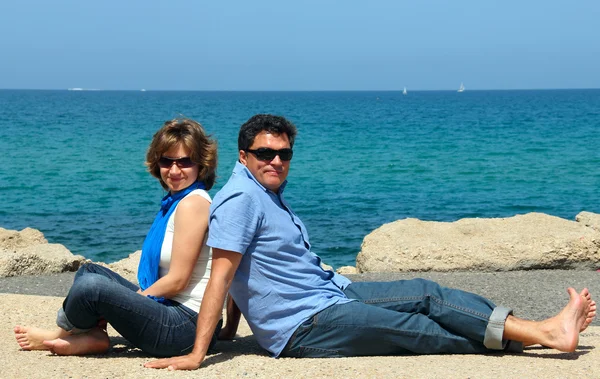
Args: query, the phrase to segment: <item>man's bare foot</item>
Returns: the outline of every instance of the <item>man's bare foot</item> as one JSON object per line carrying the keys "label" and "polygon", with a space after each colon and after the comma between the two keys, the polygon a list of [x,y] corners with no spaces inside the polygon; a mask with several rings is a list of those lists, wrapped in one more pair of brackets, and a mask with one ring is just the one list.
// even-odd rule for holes
{"label": "man's bare foot", "polygon": [[580,332],[584,331],[590,324],[592,322],[596,315],[596,302],[591,299],[591,295],[588,290],[587,288],[584,288],[580,294],[580,296],[584,298],[584,300],[589,302],[590,306],[588,314]]}
{"label": "man's bare foot", "polygon": [[97,327],[87,332],[79,334],[70,334],[67,336],[45,341],[42,343],[46,348],[55,354],[60,355],[75,355],[100,354],[106,352],[110,346],[110,341],[107,332]]}
{"label": "man's bare foot", "polygon": [[49,340],[64,337],[70,334],[68,332],[60,328],[50,330],[33,327],[26,327],[18,325],[14,327],[15,337],[20,347],[24,350],[49,350],[43,343],[44,340]]}
{"label": "man's bare foot", "polygon": [[582,296],[576,292],[574,288],[567,288],[570,298],[568,304],[555,316],[540,323],[540,328],[542,332],[541,341],[537,341],[542,345],[566,352],[572,352],[577,348],[579,340],[579,332],[587,327],[586,322],[590,319],[591,297]]}

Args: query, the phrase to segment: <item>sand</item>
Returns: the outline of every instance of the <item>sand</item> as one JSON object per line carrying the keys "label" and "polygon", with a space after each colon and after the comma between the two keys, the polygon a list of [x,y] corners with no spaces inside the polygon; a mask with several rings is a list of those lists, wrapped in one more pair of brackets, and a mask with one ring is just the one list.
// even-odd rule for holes
{"label": "sand", "polygon": [[579,349],[573,353],[562,353],[555,350],[539,347],[527,348],[523,354],[406,356],[392,357],[363,357],[336,359],[314,359],[270,358],[258,347],[246,323],[242,320],[237,339],[231,342],[220,341],[217,346],[219,353],[208,356],[200,370],[191,372],[146,369],[142,365],[152,359],[131,346],[113,330],[109,330],[112,346],[108,354],[100,356],[74,357],[55,356],[46,351],[22,351],[15,341],[12,327],[16,324],[53,328],[55,315],[63,299],[58,297],[0,293],[0,306],[3,316],[0,322],[0,356],[2,360],[0,378],[200,378],[231,378],[235,377],[250,378],[442,378],[450,377],[465,378],[553,377],[570,378],[597,378],[600,374],[600,352],[596,347],[600,342],[600,326],[592,325],[581,336]]}

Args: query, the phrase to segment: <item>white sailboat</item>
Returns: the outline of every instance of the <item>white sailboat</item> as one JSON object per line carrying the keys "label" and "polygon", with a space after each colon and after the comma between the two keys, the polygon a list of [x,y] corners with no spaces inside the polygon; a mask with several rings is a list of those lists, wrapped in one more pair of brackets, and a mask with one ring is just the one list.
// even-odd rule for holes
{"label": "white sailboat", "polygon": [[407,95],[407,90],[405,86],[402,93],[403,95]]}
{"label": "white sailboat", "polygon": [[465,88],[462,82],[461,83],[459,89],[456,91],[460,93],[460,92],[464,92],[465,90]]}

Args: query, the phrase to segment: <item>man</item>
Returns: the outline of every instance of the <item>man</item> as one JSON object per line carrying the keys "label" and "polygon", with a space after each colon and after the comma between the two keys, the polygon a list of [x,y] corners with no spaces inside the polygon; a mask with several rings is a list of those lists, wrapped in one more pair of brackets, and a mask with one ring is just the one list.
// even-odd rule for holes
{"label": "man", "polygon": [[[510,309],[496,306],[488,300],[474,294],[442,287],[433,282],[420,279],[392,282],[364,282],[352,283],[346,278],[321,268],[319,258],[312,253],[305,226],[286,202],[283,195],[292,157],[296,127],[281,116],[255,115],[242,126],[238,137],[239,159],[229,181],[215,197],[211,207],[208,245],[213,248],[212,272],[200,310],[194,351],[189,355],[147,363],[145,367],[179,369],[196,369],[202,363],[218,320],[228,291],[248,322],[259,344],[273,356],[312,357],[453,353],[485,353],[507,349],[515,350],[524,344],[539,344],[565,351],[576,350],[580,331],[588,326],[596,315],[596,305],[587,289],[578,294],[573,288],[567,289],[571,300],[557,316],[541,322],[528,321],[513,317]],[[232,315],[234,326],[226,326],[224,335],[234,336],[237,323],[236,315]]]}

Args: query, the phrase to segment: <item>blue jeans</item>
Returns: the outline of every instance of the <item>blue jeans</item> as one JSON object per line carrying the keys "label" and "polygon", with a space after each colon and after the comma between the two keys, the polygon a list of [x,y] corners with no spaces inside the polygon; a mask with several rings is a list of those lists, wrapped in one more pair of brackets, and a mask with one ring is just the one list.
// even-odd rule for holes
{"label": "blue jeans", "polygon": [[[504,321],[512,311],[506,308],[498,307],[483,297],[459,290],[442,287],[434,282],[422,279],[415,279],[392,282],[358,282],[350,284],[344,291],[347,297],[358,301],[334,305],[321,311],[299,326],[282,352],[282,356],[299,357],[338,357],[380,355],[430,354],[450,353],[454,354],[487,353],[506,348],[509,341],[502,341]],[[514,343],[511,349],[518,351],[518,343]]]}
{"label": "blue jeans", "polygon": [[[194,345],[196,330],[197,313],[173,300],[170,305],[162,304],[137,293],[138,287],[107,268],[94,264],[83,264],[77,272],[72,286],[58,313],[57,322],[58,326],[68,331],[84,331],[95,327],[101,319],[105,320],[126,339],[146,353],[161,357],[183,355],[191,352]],[[214,333],[210,348],[214,346],[221,327],[220,322]]]}

